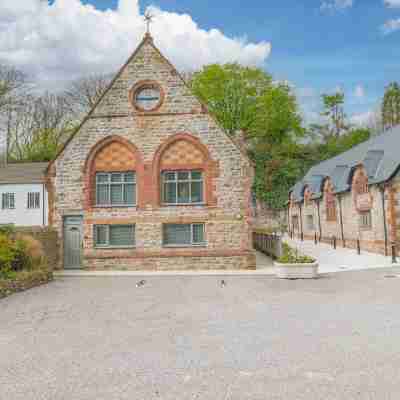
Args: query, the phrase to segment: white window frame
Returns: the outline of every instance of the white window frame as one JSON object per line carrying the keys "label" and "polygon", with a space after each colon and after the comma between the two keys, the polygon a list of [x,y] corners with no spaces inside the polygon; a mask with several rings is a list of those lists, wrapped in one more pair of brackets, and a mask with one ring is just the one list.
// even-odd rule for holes
{"label": "white window frame", "polygon": [[[162,229],[163,229],[162,236],[162,241],[163,247],[170,248],[194,247],[206,247],[207,245],[206,234],[206,224],[204,223],[192,223],[188,224],[170,223],[164,223]],[[190,244],[169,244],[165,243],[165,228],[171,225],[175,225],[173,226],[182,225],[190,225],[190,233],[191,237]],[[202,242],[194,243],[193,240],[194,235],[193,231],[193,227],[197,225],[198,226],[202,226],[203,230],[203,235],[204,241]]]}
{"label": "white window frame", "polygon": [[372,213],[370,209],[369,211],[365,211],[361,212],[360,211],[359,218],[360,229],[365,230],[371,230],[372,228]]}
{"label": "white window frame", "polygon": [[[137,205],[138,187],[136,171],[125,171],[123,172],[96,172],[95,179],[95,207],[102,208],[100,207],[109,208],[121,208],[125,207],[127,208],[132,207],[136,207]],[[122,192],[123,196],[126,193],[124,189],[125,185],[134,185],[135,187],[134,189],[135,199],[134,203],[130,204],[124,203],[117,204],[119,203],[111,204],[111,185],[122,185]],[[108,196],[109,204],[98,204],[98,186],[108,186]],[[125,182],[125,174],[134,174],[134,181],[130,182]],[[98,182],[98,175],[108,175],[108,182]],[[112,175],[122,175],[122,182],[112,182]]]}
{"label": "white window frame", "polygon": [[3,210],[8,209],[15,209],[15,193],[9,192],[5,193],[2,193],[2,208]]}
{"label": "white window frame", "polygon": [[40,192],[29,192],[27,195],[27,209],[39,209],[41,208],[40,203]]}
{"label": "white window frame", "polygon": [[[136,224],[117,224],[113,225],[109,224],[110,225],[104,224],[96,224],[94,225],[93,226],[93,242],[94,248],[99,249],[124,249],[136,248]],[[133,231],[133,244],[131,245],[111,245],[110,242],[110,228],[113,227],[125,227],[127,226],[132,227]],[[105,227],[107,231],[107,244],[102,245],[98,245],[97,242],[97,228],[99,227]]]}
{"label": "white window frame", "polygon": [[[204,171],[200,169],[194,169],[192,170],[168,170],[162,171],[161,178],[162,185],[161,192],[162,205],[167,206],[182,206],[205,205],[205,188]],[[179,187],[179,183],[185,183],[189,184],[189,202],[179,202],[178,199]],[[172,203],[166,201],[166,195],[165,186],[169,183],[176,183],[176,202]],[[202,189],[202,200],[199,202],[192,202],[192,195],[191,184],[193,183],[201,183]],[[178,179],[178,173],[189,173],[189,179]],[[201,179],[192,179],[192,173],[195,172],[201,173]],[[166,180],[166,174],[172,174],[173,172],[175,175],[175,180]]]}

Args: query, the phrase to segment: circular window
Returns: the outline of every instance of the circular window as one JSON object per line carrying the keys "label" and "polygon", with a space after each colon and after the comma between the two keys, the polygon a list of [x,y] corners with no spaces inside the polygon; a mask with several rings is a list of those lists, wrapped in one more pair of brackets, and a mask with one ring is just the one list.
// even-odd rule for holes
{"label": "circular window", "polygon": [[133,94],[132,99],[134,106],[140,111],[152,111],[160,107],[163,99],[163,95],[161,87],[155,83],[144,83],[133,89],[132,94]]}

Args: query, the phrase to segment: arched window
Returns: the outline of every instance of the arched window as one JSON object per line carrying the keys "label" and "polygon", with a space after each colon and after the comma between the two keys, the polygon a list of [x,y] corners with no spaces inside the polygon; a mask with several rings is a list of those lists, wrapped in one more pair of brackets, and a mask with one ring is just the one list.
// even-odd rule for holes
{"label": "arched window", "polygon": [[171,138],[159,148],[156,154],[154,165],[156,170],[159,193],[159,200],[161,205],[169,206],[174,205],[206,205],[215,204],[216,200],[213,192],[212,181],[217,173],[217,165],[210,158],[207,148],[196,138],[187,134],[178,134]]}
{"label": "arched window", "polygon": [[86,195],[88,207],[133,207],[137,205],[137,187],[140,176],[140,157],[135,146],[123,138],[112,136],[98,143],[92,150],[86,162]]}

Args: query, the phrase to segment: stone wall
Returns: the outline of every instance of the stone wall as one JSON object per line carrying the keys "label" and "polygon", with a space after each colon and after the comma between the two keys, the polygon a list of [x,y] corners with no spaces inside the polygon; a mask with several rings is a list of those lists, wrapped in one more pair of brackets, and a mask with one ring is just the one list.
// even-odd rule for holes
{"label": "stone wall", "polygon": [[[245,155],[219,127],[185,85],[171,64],[165,60],[154,46],[150,38],[146,39],[116,78],[112,86],[69,143],[50,169],[49,184],[52,188],[53,197],[50,202],[52,209],[51,221],[61,238],[64,216],[82,215],[84,223],[84,267],[91,268],[170,269],[183,268],[246,268],[255,266],[251,240],[251,188],[253,180],[253,167]],[[136,158],[136,171],[138,182],[138,205],[133,208],[95,208],[87,192],[91,190],[91,157],[96,151],[96,145],[109,138],[115,139],[131,148]],[[160,205],[160,155],[177,139],[191,142],[204,156],[203,164],[205,179],[206,204],[198,206],[183,206],[165,207]],[[181,249],[170,250],[162,247],[162,223],[191,223],[200,222],[205,224],[207,248],[199,248]],[[98,250],[93,247],[93,225],[131,223],[136,225],[136,249],[124,251],[122,255],[117,250]],[[150,79],[161,85],[165,101],[156,111],[145,113],[136,111],[130,101],[130,92],[132,88]]]}

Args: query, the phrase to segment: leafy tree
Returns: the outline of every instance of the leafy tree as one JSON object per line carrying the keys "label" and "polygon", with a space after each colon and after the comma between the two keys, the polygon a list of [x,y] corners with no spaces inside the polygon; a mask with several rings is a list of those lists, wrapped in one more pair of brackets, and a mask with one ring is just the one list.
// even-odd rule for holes
{"label": "leafy tree", "polygon": [[250,157],[256,162],[256,176],[254,189],[258,198],[265,201],[272,207],[281,207],[287,197],[287,191],[296,175],[297,165],[288,159],[290,153],[296,150],[296,142],[298,138],[303,136],[302,120],[298,107],[296,99],[289,86],[283,83],[273,83],[271,75],[261,69],[244,67],[236,64],[217,65],[213,64],[194,74],[191,84],[194,91],[207,105],[210,111],[216,118],[229,135],[234,135],[241,130],[244,134]]}
{"label": "leafy tree", "polygon": [[344,111],[344,93],[340,92],[337,92],[333,94],[322,94],[323,105],[324,109],[321,115],[327,117],[329,122],[328,128],[327,130],[330,136],[334,136],[338,137],[343,131],[347,129],[345,122],[346,117]]}
{"label": "leafy tree", "polygon": [[382,117],[382,121],[384,129],[389,129],[396,125],[400,124],[400,85],[396,82],[392,82],[386,87],[381,109]]}
{"label": "leafy tree", "polygon": [[238,130],[249,131],[254,123],[259,110],[259,105],[258,100],[271,88],[272,82],[271,76],[261,69],[240,66],[239,64],[227,64],[223,65],[213,64],[204,67],[201,71],[194,73],[190,83],[194,93],[204,102],[206,103],[210,111],[229,135],[234,135]]}

